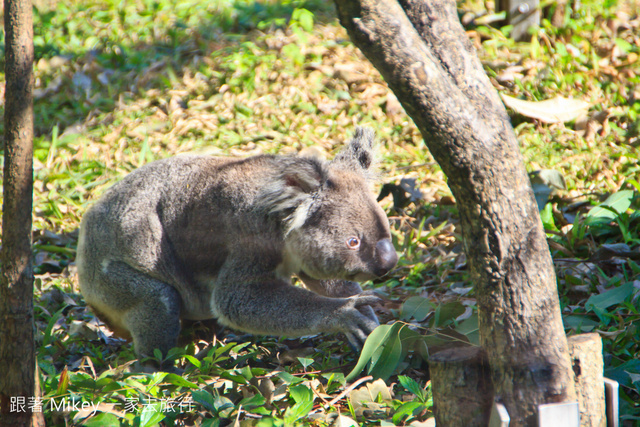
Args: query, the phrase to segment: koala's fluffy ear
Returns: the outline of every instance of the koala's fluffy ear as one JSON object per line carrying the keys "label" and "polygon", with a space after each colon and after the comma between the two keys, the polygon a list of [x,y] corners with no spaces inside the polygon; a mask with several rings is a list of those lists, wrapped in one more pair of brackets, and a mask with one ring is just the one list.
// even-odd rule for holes
{"label": "koala's fluffy ear", "polygon": [[336,165],[344,165],[348,167],[359,166],[365,170],[370,169],[375,162],[374,146],[375,134],[371,128],[357,127],[354,135],[348,146],[337,154],[332,163]]}
{"label": "koala's fluffy ear", "polygon": [[288,214],[285,219],[288,232],[303,225],[312,210],[315,196],[320,188],[325,175],[324,165],[320,160],[309,158],[302,160],[293,158],[283,164],[283,172],[276,178],[269,182],[258,196],[257,205],[270,213],[283,213]]}

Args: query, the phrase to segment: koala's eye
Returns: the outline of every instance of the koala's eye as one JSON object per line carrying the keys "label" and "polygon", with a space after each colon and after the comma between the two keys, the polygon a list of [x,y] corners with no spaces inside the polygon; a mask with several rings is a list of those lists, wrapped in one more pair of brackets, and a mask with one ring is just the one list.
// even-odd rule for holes
{"label": "koala's eye", "polygon": [[360,244],[360,240],[356,237],[350,237],[346,240],[346,244],[349,249],[355,250],[359,249]]}

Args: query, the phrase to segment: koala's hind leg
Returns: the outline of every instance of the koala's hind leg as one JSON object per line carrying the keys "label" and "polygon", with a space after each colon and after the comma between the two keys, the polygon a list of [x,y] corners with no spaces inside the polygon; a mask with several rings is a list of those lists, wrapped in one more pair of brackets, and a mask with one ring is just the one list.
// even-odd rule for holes
{"label": "koala's hind leg", "polygon": [[181,299],[179,293],[171,286],[134,269],[125,263],[113,261],[103,267],[91,286],[82,286],[87,302],[107,324],[122,335],[128,335],[132,338],[136,354],[140,357],[153,356],[155,348],[161,350],[164,356],[176,344],[180,329],[180,317]]}

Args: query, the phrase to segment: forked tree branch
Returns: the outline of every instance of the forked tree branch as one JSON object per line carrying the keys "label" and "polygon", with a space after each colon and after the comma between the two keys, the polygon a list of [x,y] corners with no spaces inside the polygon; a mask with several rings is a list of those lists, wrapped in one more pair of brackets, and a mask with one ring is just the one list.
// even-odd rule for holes
{"label": "forked tree branch", "polygon": [[481,343],[488,355],[497,400],[504,402],[511,416],[513,426],[535,425],[538,404],[575,400],[575,389],[561,317],[554,270],[537,207],[514,132],[503,105],[488,79],[457,17],[455,2],[447,0],[336,0],[339,18],[354,42],[379,71],[420,130],[431,152],[444,171],[459,208],[465,245],[478,302]]}

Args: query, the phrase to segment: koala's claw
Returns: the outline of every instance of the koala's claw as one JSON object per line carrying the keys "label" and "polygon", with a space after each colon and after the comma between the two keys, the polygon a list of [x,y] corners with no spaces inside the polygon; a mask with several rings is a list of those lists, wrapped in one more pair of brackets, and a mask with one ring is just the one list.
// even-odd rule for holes
{"label": "koala's claw", "polygon": [[366,317],[372,321],[375,322],[376,326],[380,324],[377,317],[372,307],[367,305],[358,308],[358,311]]}
{"label": "koala's claw", "polygon": [[382,300],[371,291],[368,291],[348,298],[347,304],[343,307],[344,311],[343,317],[341,321],[343,331],[346,336],[350,346],[355,352],[359,352],[364,344],[368,336],[379,324],[378,319],[370,305],[378,303]]}
{"label": "koala's claw", "polygon": [[382,301],[373,291],[366,291],[348,298],[354,301],[354,307],[360,307],[364,305],[371,305],[376,304]]}
{"label": "koala's claw", "polygon": [[361,314],[360,313],[361,320],[360,324],[356,327],[350,330],[345,332],[348,341],[350,346],[355,352],[359,352],[362,348],[366,340],[369,335],[378,325],[377,318],[375,322]]}
{"label": "koala's claw", "polygon": [[348,341],[349,346],[355,353],[359,353],[362,349],[367,337],[363,334],[359,333],[360,334],[345,333],[346,336]]}
{"label": "koala's claw", "polygon": [[371,305],[376,304],[382,301],[380,298],[375,295],[373,291],[367,291],[351,297],[354,301],[354,307],[363,315],[370,320],[374,322],[376,326],[379,325],[378,319]]}

